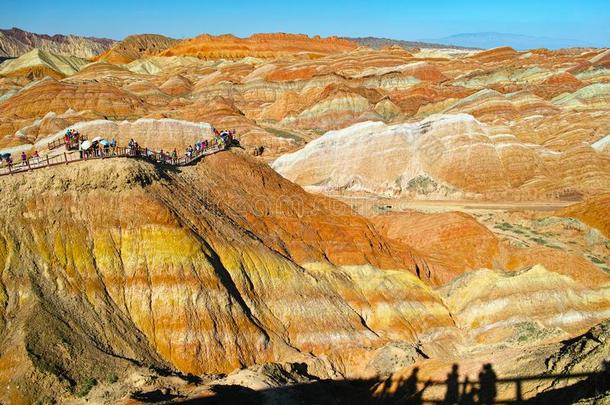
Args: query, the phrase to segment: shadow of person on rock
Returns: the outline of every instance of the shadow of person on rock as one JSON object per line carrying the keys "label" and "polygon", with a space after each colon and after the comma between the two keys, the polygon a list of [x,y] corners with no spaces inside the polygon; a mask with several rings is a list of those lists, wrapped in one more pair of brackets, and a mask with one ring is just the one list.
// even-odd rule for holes
{"label": "shadow of person on rock", "polygon": [[412,371],[410,376],[405,380],[401,381],[398,386],[394,395],[394,398],[409,398],[413,396],[417,393],[417,389],[419,368],[415,366]]}
{"label": "shadow of person on rock", "polygon": [[427,388],[432,384],[431,380],[427,381],[422,389],[418,391],[418,379],[419,367],[415,367],[409,377],[400,384],[392,398],[388,402],[393,405],[419,405],[423,404],[423,395]]}
{"label": "shadow of person on rock", "polygon": [[470,383],[468,377],[465,377],[461,396],[460,396],[458,404],[461,405],[474,405],[477,403],[477,399],[478,391],[474,384]]}
{"label": "shadow of person on rock", "polygon": [[490,363],[484,365],[482,370],[479,374],[479,379],[480,387],[478,395],[479,397],[479,403],[482,405],[492,405],[495,401],[497,393],[497,377]]}
{"label": "shadow of person on rock", "polygon": [[451,372],[447,374],[447,378],[445,382],[446,387],[446,391],[443,403],[449,405],[458,403],[459,397],[459,375],[458,371],[459,367],[458,364],[453,364]]}

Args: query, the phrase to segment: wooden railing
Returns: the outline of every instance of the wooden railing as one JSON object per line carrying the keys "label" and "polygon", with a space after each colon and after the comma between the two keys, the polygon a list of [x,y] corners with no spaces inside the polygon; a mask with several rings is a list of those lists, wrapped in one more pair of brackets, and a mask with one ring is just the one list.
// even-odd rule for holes
{"label": "wooden railing", "polygon": [[63,137],[57,139],[53,141],[48,143],[48,150],[50,151],[65,145],[67,150],[74,150],[78,149],[80,141],[84,141],[88,139],[87,138],[82,136],[78,139],[71,139],[67,143]]}
{"label": "wooden railing", "polygon": [[191,164],[195,162],[204,156],[209,155],[225,150],[229,147],[224,144],[215,144],[199,151],[194,150],[190,156],[186,155],[174,158],[169,153],[161,153],[144,148],[128,148],[124,147],[106,148],[101,148],[96,151],[92,150],[74,152],[70,153],[66,152],[52,157],[47,156],[30,158],[23,162],[19,162],[10,164],[4,163],[0,167],[0,176],[9,175],[65,164],[82,161],[123,157],[144,159],[159,164],[178,166],[183,166]]}

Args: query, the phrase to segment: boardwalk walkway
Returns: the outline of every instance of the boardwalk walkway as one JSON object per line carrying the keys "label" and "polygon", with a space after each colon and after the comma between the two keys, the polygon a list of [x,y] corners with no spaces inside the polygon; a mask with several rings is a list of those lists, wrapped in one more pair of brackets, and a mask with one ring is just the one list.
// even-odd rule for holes
{"label": "boardwalk walkway", "polygon": [[176,166],[185,166],[194,163],[203,157],[228,149],[228,146],[216,144],[205,149],[198,151],[193,150],[191,157],[183,156],[173,160],[169,154],[161,154],[145,148],[132,149],[123,147],[117,147],[105,153],[102,149],[98,155],[83,155],[79,151],[71,152],[66,152],[51,157],[48,155],[37,158],[30,158],[25,162],[16,162],[9,166],[4,162],[0,168],[0,176],[22,173],[64,164],[65,165],[76,162],[100,159],[106,159],[123,157],[128,158],[136,158],[145,159],[155,163]]}

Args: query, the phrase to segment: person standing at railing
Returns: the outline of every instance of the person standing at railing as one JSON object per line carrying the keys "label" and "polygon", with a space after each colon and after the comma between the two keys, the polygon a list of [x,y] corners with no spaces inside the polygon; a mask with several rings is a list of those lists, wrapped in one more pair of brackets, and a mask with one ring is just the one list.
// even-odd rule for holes
{"label": "person standing at railing", "polygon": [[23,152],[22,150],[21,157],[22,166],[26,166],[27,164],[27,155],[24,150]]}
{"label": "person standing at railing", "polygon": [[110,145],[112,152],[113,155],[116,155],[116,151],[117,143],[115,138],[114,136],[110,142]]}
{"label": "person standing at railing", "polygon": [[176,164],[177,162],[177,152],[175,148],[174,149],[171,154],[172,164]]}

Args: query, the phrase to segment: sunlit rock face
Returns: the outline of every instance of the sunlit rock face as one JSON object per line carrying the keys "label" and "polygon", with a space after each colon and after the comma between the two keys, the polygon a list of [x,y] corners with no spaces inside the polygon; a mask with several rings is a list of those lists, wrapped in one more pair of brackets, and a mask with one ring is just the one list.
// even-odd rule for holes
{"label": "sunlit rock face", "polygon": [[[48,153],[47,144],[72,127],[88,137],[116,138],[121,146],[131,138],[152,149],[176,150],[211,136],[211,128],[235,128],[245,152],[237,149],[206,157],[193,166],[169,169],[123,158],[73,164],[0,178],[0,387],[0,402],[33,403],[42,398],[73,399],[82,382],[95,377],[102,386],[115,371],[128,384],[124,396],[156,381],[166,370],[197,374],[226,373],[229,385],[270,377],[308,367],[306,380],[387,375],[418,363],[424,376],[444,378],[448,366],[459,360],[475,379],[482,361],[497,361],[503,373],[562,371],[565,360],[554,355],[574,348],[557,344],[608,318],[607,194],[610,187],[610,121],[606,87],[610,81],[607,50],[590,49],[518,52],[508,47],[485,51],[369,49],[343,39],[274,34],[247,38],[203,36],[180,42],[154,35],[128,37],[93,62],[36,50],[0,68],[0,151],[18,156],[22,151]],[[544,201],[559,205],[576,198],[584,202],[555,212],[547,231],[562,233],[563,246],[538,243],[520,245],[516,228],[507,233],[464,213],[392,212],[366,219],[337,201],[300,188],[377,202],[380,196],[435,200]],[[598,326],[585,341],[590,354],[605,347]],[[101,388],[89,402],[111,402]],[[527,214],[536,220],[546,217],[540,212]],[[569,354],[584,364],[582,352]]]}
{"label": "sunlit rock face", "polygon": [[[169,119],[147,119],[143,118],[133,121],[121,121],[99,120],[79,122],[69,127],[85,135],[90,139],[98,136],[109,140],[114,138],[119,146],[126,146],[131,139],[136,140],[141,146],[155,150],[161,150],[170,151],[174,149],[179,149],[181,153],[188,146],[204,140],[209,140],[213,138],[214,134],[210,125],[206,123],[199,123]],[[40,139],[33,145],[42,148],[50,142],[62,138],[65,132],[63,129],[51,135]]]}
{"label": "sunlit rock face", "polygon": [[[20,365],[0,373],[2,384],[18,384],[35,376],[35,381],[46,381],[56,392],[62,392],[62,377],[39,369],[39,361],[61,365],[71,380],[78,381],[93,372],[83,365],[95,363],[100,376],[121,364],[138,363],[196,373],[230,371],[239,366],[275,361],[309,361],[320,356],[330,359],[336,370],[350,376],[374,371],[367,366],[378,350],[393,340],[434,345],[435,340],[458,332],[439,294],[416,276],[416,266],[425,266],[424,260],[402,244],[383,238],[368,222],[343,205],[324,197],[312,196],[275,174],[270,168],[228,151],[205,158],[200,165],[184,169],[181,173],[159,172],[148,164],[131,161],[91,162],[2,180],[3,189],[14,189],[17,200],[4,195],[0,257],[3,263],[1,325],[12,348],[1,361]],[[34,315],[46,307],[44,319]],[[54,344],[57,350],[44,349]]]}
{"label": "sunlit rock face", "polygon": [[174,45],[180,41],[157,34],[144,34],[142,35],[132,35],[127,37],[123,40],[115,43],[107,50],[96,57],[95,60],[100,61],[104,61],[116,64],[127,64],[141,58],[149,56],[153,56]]}
{"label": "sunlit rock face", "polygon": [[[543,265],[547,270],[568,276],[589,287],[604,284],[607,276],[591,262],[580,255],[570,254],[560,249],[537,245],[516,246],[508,240],[504,240],[471,216],[462,212],[426,213],[408,210],[409,211],[385,213],[370,218],[376,229],[385,237],[413,247],[419,255],[425,258],[426,268],[420,269],[420,274],[435,273],[439,268],[444,270],[436,275],[439,284],[445,284],[466,272],[483,268],[491,268],[511,272],[525,269],[538,264]],[[577,211],[579,204],[557,212],[567,216],[571,210]],[[598,222],[590,221],[591,225],[603,230],[603,219],[599,218]],[[592,218],[603,211],[600,205],[598,210],[592,209]],[[501,223],[495,230],[507,227]],[[596,198],[591,201],[603,201],[603,198]]]}
{"label": "sunlit rock face", "polygon": [[85,65],[90,62],[85,59],[72,56],[62,56],[47,52],[35,49],[13,60],[9,60],[0,66],[0,76],[5,76],[9,77],[13,76],[17,77],[22,76],[36,78],[42,78],[49,76],[59,79],[73,74],[79,71]]}
{"label": "sunlit rock face", "polygon": [[240,38],[230,35],[211,36],[206,34],[179,42],[174,46],[162,52],[160,56],[172,56],[185,55],[208,59],[238,59],[246,56],[268,58],[283,55],[293,55],[299,53],[324,54],[340,52],[356,48],[356,44],[346,40],[333,37],[329,38],[311,37],[304,35],[282,34],[256,34],[246,38]]}
{"label": "sunlit rock face", "polygon": [[84,37],[72,35],[50,35],[37,34],[21,30],[17,28],[0,30],[0,56],[7,57],[19,57],[35,49],[53,53],[65,56],[75,56],[81,58],[90,58],[104,51],[116,41],[103,38]]}
{"label": "sunlit rock face", "polygon": [[[454,197],[470,192],[480,196],[514,190],[526,193],[531,191],[543,194],[572,184],[584,193],[608,189],[610,185],[607,180],[610,167],[608,157],[589,147],[579,145],[562,153],[547,149],[539,145],[521,142],[504,128],[489,126],[466,114],[434,116],[415,124],[388,125],[370,122],[355,125],[342,130],[329,132],[309,144],[301,150],[281,157],[273,163],[272,167],[285,177],[312,190],[362,192],[391,196],[404,195]],[[573,178],[582,176],[584,182],[577,185]],[[564,164],[568,161],[581,161],[582,165]],[[519,198],[518,192],[513,198]]]}
{"label": "sunlit rock face", "polygon": [[[506,131],[526,143],[534,143],[559,151],[585,143],[592,144],[610,133],[605,86],[608,82],[607,50],[533,50],[521,53],[508,48],[483,51],[453,52],[421,50],[413,53],[396,46],[377,49],[362,47],[343,39],[281,34],[266,34],[243,38],[205,35],[177,42],[158,35],[135,35],[116,43],[93,63],[83,66],[85,60],[33,49],[32,57],[3,63],[0,76],[0,144],[15,146],[29,142],[15,135],[17,131],[30,126],[50,112],[61,114],[68,110],[112,120],[146,118],[170,118],[210,123],[217,127],[230,127],[238,130],[243,145],[250,150],[263,147],[265,160],[270,161],[282,154],[299,149],[328,130],[342,129],[356,123],[371,121],[393,124],[418,121],[435,114],[469,113],[482,123],[508,127]],[[44,76],[62,80],[52,86]],[[216,108],[220,100],[230,109]]]}
{"label": "sunlit rock face", "polygon": [[[524,332],[532,342],[574,335],[606,316],[610,306],[608,275],[565,254],[533,251],[512,254],[527,259],[516,263],[487,230],[467,216],[456,214],[424,218],[418,215],[370,221],[357,215],[341,202],[309,194],[241,152],[225,152],[205,158],[199,165],[168,172],[139,161],[111,160],[83,163],[1,179],[3,190],[14,190],[14,195],[3,194],[0,248],[0,258],[5,264],[2,274],[1,328],[11,349],[0,356],[0,383],[14,387],[32,381],[27,390],[12,389],[12,400],[36,397],[43,390],[66,396],[69,382],[91,377],[101,378],[114,370],[142,365],[197,373],[230,372],[239,367],[271,362],[304,362],[320,372],[351,377],[396,371],[388,356],[417,348],[427,355],[444,358],[473,345],[518,344]],[[62,366],[61,376],[40,365]],[[480,267],[501,267],[504,259],[506,270],[487,270]]]}
{"label": "sunlit rock face", "polygon": [[571,333],[583,333],[593,323],[601,322],[610,316],[610,278],[606,277],[605,284],[593,286],[584,285],[575,278],[549,271],[539,264],[530,269],[515,273],[500,273],[496,271],[482,270],[466,274],[443,287],[442,294],[457,324],[470,330],[477,340],[499,342],[510,340],[527,324],[540,325],[541,335],[548,333],[552,335],[564,331]]}
{"label": "sunlit rock face", "polygon": [[91,110],[109,118],[132,117],[136,116],[144,111],[145,103],[138,97],[114,86],[107,84],[93,82],[84,84],[73,84],[66,82],[47,79],[34,84],[0,105],[0,113],[3,117],[20,118],[24,119],[44,116],[48,112],[62,113],[71,108],[78,111]]}
{"label": "sunlit rock face", "polygon": [[610,237],[610,216],[607,214],[610,206],[610,194],[602,194],[590,198],[583,202],[566,208],[560,211],[560,215],[570,217],[577,218],[590,225],[602,231],[606,236]]}

